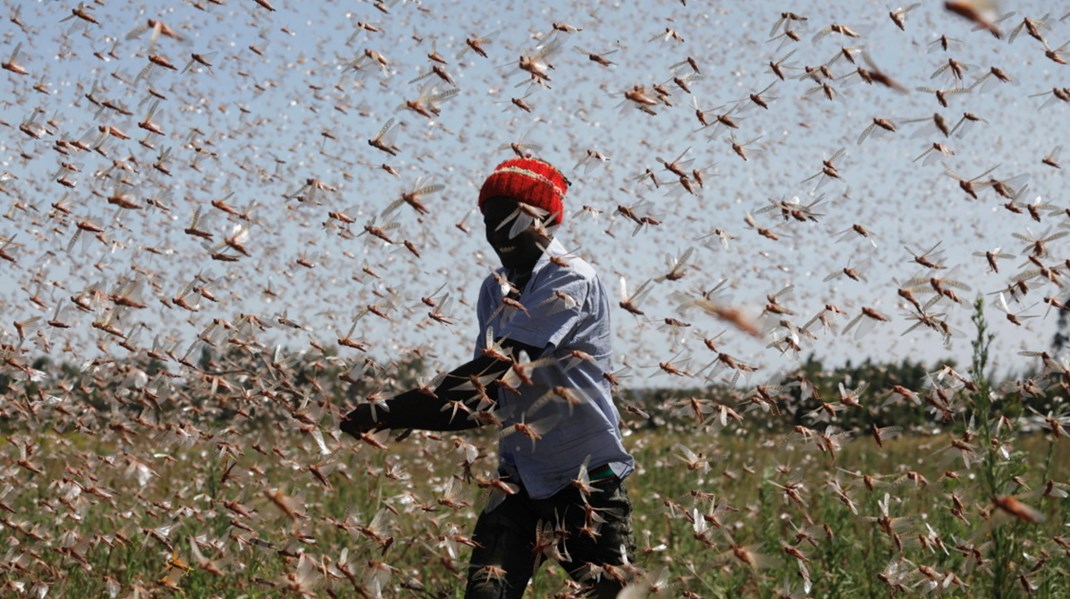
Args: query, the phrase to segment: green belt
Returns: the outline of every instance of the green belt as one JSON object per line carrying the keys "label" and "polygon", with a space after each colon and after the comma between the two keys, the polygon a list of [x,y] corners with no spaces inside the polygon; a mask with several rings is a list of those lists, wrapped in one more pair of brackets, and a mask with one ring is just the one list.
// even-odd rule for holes
{"label": "green belt", "polygon": [[616,475],[610,466],[606,464],[589,472],[589,479],[593,482],[610,478]]}

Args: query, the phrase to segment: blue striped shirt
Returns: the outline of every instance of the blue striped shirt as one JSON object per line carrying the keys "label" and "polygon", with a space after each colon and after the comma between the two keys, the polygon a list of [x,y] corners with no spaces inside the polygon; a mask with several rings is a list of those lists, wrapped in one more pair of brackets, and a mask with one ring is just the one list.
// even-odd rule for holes
{"label": "blue striped shirt", "polygon": [[[611,396],[611,386],[602,374],[612,370],[610,301],[592,266],[578,257],[563,257],[564,267],[548,258],[566,254],[560,243],[553,239],[538,261],[519,299],[524,311],[502,303],[508,291],[493,274],[482,283],[477,305],[479,328],[475,356],[481,355],[489,328],[492,339],[503,338],[545,349],[530,373],[532,384],[517,384],[517,393],[503,388],[497,398],[503,433],[499,441],[500,471],[521,481],[531,498],[547,498],[569,485],[586,459],[590,468],[608,465],[622,479],[634,469],[634,458],[623,448],[619,414]],[[514,428],[518,422],[532,427],[542,436],[537,440]],[[498,274],[504,277],[505,269],[499,269]]]}

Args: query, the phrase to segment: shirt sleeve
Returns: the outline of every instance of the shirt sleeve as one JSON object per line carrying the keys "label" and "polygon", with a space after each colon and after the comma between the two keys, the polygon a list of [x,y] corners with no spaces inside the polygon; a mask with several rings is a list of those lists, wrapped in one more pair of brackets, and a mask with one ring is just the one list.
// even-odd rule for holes
{"label": "shirt sleeve", "polygon": [[589,281],[570,269],[560,268],[548,268],[540,272],[538,280],[528,289],[522,298],[523,310],[505,307],[513,313],[501,331],[495,331],[495,337],[503,337],[538,348],[559,347],[580,321],[582,308],[587,298]]}

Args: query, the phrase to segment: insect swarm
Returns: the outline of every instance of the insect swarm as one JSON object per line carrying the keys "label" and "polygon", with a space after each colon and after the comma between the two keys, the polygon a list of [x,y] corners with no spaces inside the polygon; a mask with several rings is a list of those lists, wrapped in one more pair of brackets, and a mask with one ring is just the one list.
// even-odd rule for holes
{"label": "insect swarm", "polygon": [[[623,578],[634,596],[818,596],[943,594],[1056,596],[1068,564],[1061,508],[1067,491],[1067,361],[1054,345],[1068,301],[1067,205],[1059,182],[1069,92],[1057,75],[1067,59],[1067,9],[975,2],[796,5],[769,12],[756,3],[719,4],[716,27],[704,27],[701,3],[559,5],[549,15],[507,4],[463,3],[464,23],[438,3],[313,4],[294,19],[293,3],[194,1],[132,14],[119,3],[9,3],[2,13],[8,36],[0,55],[5,143],[0,171],[0,523],[9,542],[0,556],[5,596],[241,595],[384,596],[460,594],[484,496],[521,493],[520,482],[499,475],[492,457],[500,439],[540,452],[550,429],[571,426],[603,385],[617,396],[623,441],[642,466],[625,478],[632,497],[635,548],[588,579]],[[535,225],[569,250],[540,256],[543,266],[575,276],[584,259],[599,269],[614,330],[612,356],[574,345],[515,362],[501,385],[482,377],[460,381],[468,398],[446,406],[446,416],[485,427],[468,433],[371,431],[359,440],[336,436],[341,413],[410,388],[429,398],[444,379],[436,370],[473,353],[477,281],[502,266],[487,246],[476,196],[488,166],[528,154],[565,166],[564,223],[520,211],[508,227]],[[579,282],[532,302],[517,281],[494,319],[532,315],[569,322],[598,296]],[[499,437],[512,394],[545,371],[592,372],[583,385],[549,384],[535,396],[570,416],[544,424],[534,412]],[[596,501],[612,492],[592,461],[559,477],[577,496],[577,538],[610,540]],[[559,568],[542,568],[527,594],[540,597],[590,592]],[[971,310],[978,295],[992,336],[988,367],[974,367]],[[549,513],[538,541],[546,556],[577,553]],[[482,580],[509,577],[505,567],[476,565]],[[480,347],[514,358],[492,339]]]}

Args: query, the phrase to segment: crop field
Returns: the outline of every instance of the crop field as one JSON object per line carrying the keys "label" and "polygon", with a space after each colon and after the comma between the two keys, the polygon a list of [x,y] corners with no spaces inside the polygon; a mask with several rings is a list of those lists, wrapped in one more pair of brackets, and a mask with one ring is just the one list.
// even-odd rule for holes
{"label": "crop field", "polygon": [[[380,588],[383,596],[459,596],[468,550],[463,544],[486,492],[457,480],[468,437],[417,438],[384,451],[343,440],[337,459],[321,481],[312,468],[322,459],[312,443],[297,434],[267,431],[232,448],[221,448],[208,431],[186,440],[172,433],[130,435],[129,444],[77,434],[39,436],[25,486],[5,493],[5,588],[54,596],[153,596],[170,589],[185,596],[266,597],[282,593],[347,596]],[[1070,456],[1065,443],[1051,445],[1041,434],[1024,438],[1015,457],[1033,476],[1022,476],[1031,505],[1045,518],[1042,522],[1023,521],[997,509],[979,491],[980,466],[965,471],[948,435],[890,440],[883,449],[866,437],[843,444],[834,468],[827,456],[770,439],[644,431],[628,437],[642,468],[627,482],[634,505],[638,569],[673,597],[688,591],[703,596],[802,594],[808,570],[814,596],[886,596],[897,587],[908,595],[930,590],[956,596],[986,596],[994,574],[993,535],[1013,536],[1021,541],[1013,591],[1023,593],[1027,581],[1040,597],[1066,596],[1067,552],[1058,540],[1065,532],[1068,511],[1065,497],[1044,494],[1044,475],[1066,481]],[[561,569],[543,566],[530,596],[544,596],[567,587]],[[689,469],[672,446],[680,441],[709,458],[710,468]],[[732,552],[733,543],[756,556],[754,565]],[[473,469],[476,478],[493,473],[481,458]],[[876,478],[875,489],[867,490],[862,474]],[[485,435],[474,441],[486,449],[494,440]],[[897,542],[880,521],[890,517]],[[958,467],[960,478],[948,478],[943,472]]]}
{"label": "crop field", "polygon": [[[48,395],[43,401],[17,401],[24,417],[5,421],[0,518],[5,534],[0,576],[5,591],[39,597],[217,596],[222,597],[317,596],[460,597],[469,550],[467,540],[494,476],[497,432],[481,429],[467,435],[418,433],[397,442],[385,432],[361,441],[334,432],[341,407],[324,399],[251,396],[234,384],[210,377],[190,384],[214,399],[187,404],[179,393],[166,400],[145,389],[138,408],[128,395],[82,404]],[[924,593],[963,597],[1035,595],[1039,597],[1067,597],[1070,451],[1062,416],[1032,419],[1037,425],[1020,431],[1011,396],[998,403],[974,404],[978,396],[960,387],[952,399],[963,411],[953,419],[900,434],[888,426],[879,436],[829,427],[785,426],[785,415],[756,409],[741,416],[739,398],[678,397],[643,410],[626,406],[627,442],[639,465],[626,484],[634,505],[635,563],[620,574],[631,578],[630,596],[910,596]],[[570,593],[567,575],[550,562],[540,568],[528,597]],[[324,377],[323,398],[335,397]]]}

